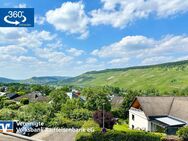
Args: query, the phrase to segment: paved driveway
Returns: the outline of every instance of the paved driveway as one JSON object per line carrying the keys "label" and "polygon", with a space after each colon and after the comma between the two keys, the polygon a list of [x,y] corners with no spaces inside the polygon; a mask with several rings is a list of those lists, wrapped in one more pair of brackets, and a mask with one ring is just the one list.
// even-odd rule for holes
{"label": "paved driveway", "polygon": [[32,137],[32,138],[39,139],[46,141],[75,141],[75,138],[77,133],[75,132],[45,132],[43,131],[33,136]]}
{"label": "paved driveway", "polygon": [[0,141],[28,141],[23,139],[22,139],[10,136],[6,135],[0,134]]}

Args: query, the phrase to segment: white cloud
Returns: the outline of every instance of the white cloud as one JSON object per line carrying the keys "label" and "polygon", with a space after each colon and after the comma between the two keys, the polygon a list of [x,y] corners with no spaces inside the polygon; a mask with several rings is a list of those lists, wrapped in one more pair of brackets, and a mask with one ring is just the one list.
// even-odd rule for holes
{"label": "white cloud", "polygon": [[174,58],[171,56],[167,57],[169,56],[156,56],[154,57],[153,57],[149,58],[151,57],[143,59],[142,63],[141,61],[142,65],[147,65],[158,64],[162,62],[167,62],[174,61]]}
{"label": "white cloud", "polygon": [[115,64],[118,64],[119,65],[127,63],[129,60],[129,58],[116,58],[118,59],[113,59],[108,63],[113,65]]}
{"label": "white cloud", "polygon": [[87,58],[86,61],[87,64],[93,64],[97,62],[97,59],[95,58],[90,57],[92,58]]}
{"label": "white cloud", "polygon": [[108,59],[107,63],[116,65],[120,64],[124,65],[123,66],[129,62],[131,62],[136,65],[145,64],[153,64],[171,61],[180,60],[180,58],[186,58],[188,53],[188,36],[185,35],[177,36],[168,35],[166,36],[160,40],[156,40],[142,36],[129,36],[125,37],[121,40],[120,41],[93,51],[91,55],[97,56],[102,59]]}
{"label": "white cloud", "polygon": [[63,47],[63,44],[61,40],[56,41],[54,44],[54,42],[52,43],[48,43],[47,46],[49,48],[54,49],[58,49]]}
{"label": "white cloud", "polygon": [[98,25],[100,24],[111,25],[114,27],[123,28],[130,24],[136,20],[140,19],[147,18],[151,15],[156,15],[156,17],[161,18],[169,17],[170,16],[175,16],[173,15],[184,13],[188,11],[188,0],[183,0],[185,1],[179,0],[171,0],[169,1],[159,0],[112,0],[101,0],[102,4],[103,2],[103,7],[99,9],[94,10],[90,13],[92,17],[91,20],[92,25]]}
{"label": "white cloud", "polygon": [[[0,42],[0,68],[1,66],[0,76],[6,76],[14,78],[23,78],[30,77],[36,75],[36,76],[41,75],[48,75],[57,74],[62,75],[65,73],[69,72],[70,67],[71,63],[74,63],[75,55],[78,55],[82,53],[82,51],[77,49],[71,51],[78,51],[73,54],[67,53],[63,48],[62,42],[56,35],[44,30],[40,31],[35,30],[31,31],[25,28],[0,28]],[[80,60],[75,60],[78,61]]]}
{"label": "white cloud", "polygon": [[50,49],[45,48],[41,49],[42,48],[35,50],[35,54],[39,57],[44,59],[48,59],[46,60],[51,63],[55,63],[59,65],[65,64],[66,63],[70,61],[71,59],[72,61],[72,57],[68,56],[67,56],[62,52],[55,51]]}
{"label": "white cloud", "polygon": [[69,53],[71,54],[69,55],[75,56],[79,56],[83,54],[84,52],[85,51],[81,50],[75,48],[71,48],[66,51]]}
{"label": "white cloud", "polygon": [[99,51],[98,49],[93,51],[92,54],[101,57],[117,57],[126,56],[132,52],[138,51],[143,49],[151,47],[154,43],[154,40],[143,36],[127,36],[118,42],[112,44],[108,46],[106,46],[102,47]]}
{"label": "white cloud", "polygon": [[0,46],[0,55],[6,55],[4,54],[13,55],[18,55],[26,53],[27,51],[25,48],[13,45],[8,45],[6,46]]}
{"label": "white cloud", "polygon": [[84,10],[84,6],[82,2],[65,2],[65,4],[64,2],[60,8],[56,8],[55,10],[51,10],[46,13],[46,20],[51,24],[58,30],[65,32],[69,34],[80,34],[80,37],[78,38],[86,38],[88,35],[88,29],[87,31],[89,20]]}

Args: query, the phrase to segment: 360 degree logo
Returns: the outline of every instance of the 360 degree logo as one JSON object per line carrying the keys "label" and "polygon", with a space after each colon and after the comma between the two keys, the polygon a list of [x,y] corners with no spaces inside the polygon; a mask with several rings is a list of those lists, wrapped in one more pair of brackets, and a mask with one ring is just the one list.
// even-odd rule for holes
{"label": "360 degree logo", "polygon": [[34,25],[34,9],[32,8],[0,8],[0,27],[33,27]]}
{"label": "360 degree logo", "polygon": [[10,15],[5,16],[4,19],[5,22],[11,24],[15,24],[16,25],[20,24],[20,21],[14,20],[16,21],[12,21],[9,19],[13,19],[11,18],[16,19],[18,18],[21,19],[22,24],[23,23],[27,21],[27,18],[23,15],[24,13],[24,11],[8,11],[8,14]]}

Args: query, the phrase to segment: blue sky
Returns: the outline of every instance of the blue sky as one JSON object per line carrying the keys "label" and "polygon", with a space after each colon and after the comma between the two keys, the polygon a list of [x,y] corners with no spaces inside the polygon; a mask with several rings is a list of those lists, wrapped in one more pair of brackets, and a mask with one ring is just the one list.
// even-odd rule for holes
{"label": "blue sky", "polygon": [[119,68],[140,65],[147,65],[188,59],[188,0],[171,0],[169,3],[164,0],[134,0],[91,0],[61,0],[44,0],[40,1],[32,0],[0,0],[1,8],[10,8],[14,7],[27,8],[35,8],[35,28],[0,28],[0,76],[17,79],[23,79],[35,76],[75,76],[88,71],[95,70],[100,70],[108,68]]}

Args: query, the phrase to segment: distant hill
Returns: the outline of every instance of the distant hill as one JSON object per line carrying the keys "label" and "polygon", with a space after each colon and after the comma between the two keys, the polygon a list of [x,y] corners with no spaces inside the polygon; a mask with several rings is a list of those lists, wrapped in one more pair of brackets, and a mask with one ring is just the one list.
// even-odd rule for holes
{"label": "distant hill", "polygon": [[32,84],[50,84],[55,83],[55,84],[59,82],[60,81],[66,80],[67,79],[71,77],[54,76],[45,76],[43,77],[33,77],[29,79],[21,80],[14,80],[1,77],[0,78],[0,83],[17,83]]}
{"label": "distant hill", "polygon": [[161,91],[165,91],[177,89],[182,89],[188,87],[188,60],[184,61],[183,61],[167,63],[155,65],[145,66],[140,66],[125,68],[114,69],[110,69],[99,71],[93,71],[85,73],[76,77],[71,78],[64,81],[61,83],[67,84],[85,86],[102,86],[106,85],[115,86],[122,88],[135,89],[142,89],[155,88]]}
{"label": "distant hill", "polygon": [[67,77],[55,76],[44,76],[42,77],[32,77],[32,78],[20,81],[20,83],[24,83],[35,84],[42,84],[55,83],[59,83],[57,82],[65,80],[71,77]]}
{"label": "distant hill", "polygon": [[188,60],[184,60],[186,61],[182,61],[166,63],[162,64],[145,66],[139,66],[126,68],[110,69],[99,71],[91,71],[75,77],[65,77],[53,76],[37,77],[33,77],[29,79],[23,80],[13,80],[5,78],[0,78],[0,82],[7,83],[17,82],[21,83],[36,84],[42,84],[63,85],[67,85],[90,86],[102,86],[106,85],[120,87],[120,88],[135,89],[145,89],[154,88],[164,92],[165,91],[188,88]]}
{"label": "distant hill", "polygon": [[16,82],[16,80],[8,79],[9,78],[0,77],[0,82],[3,83],[12,83]]}

